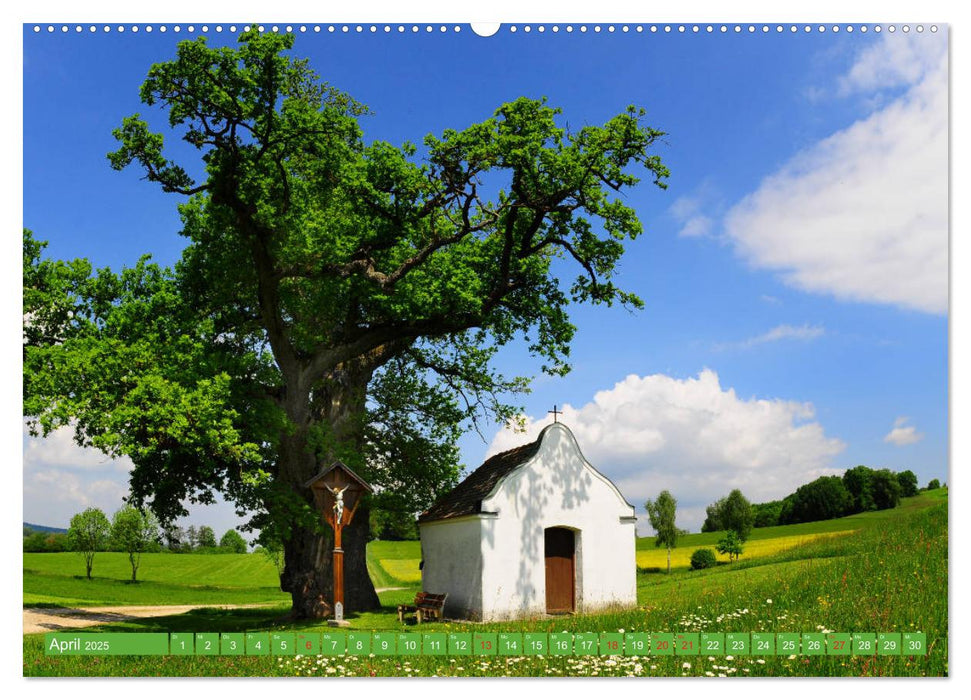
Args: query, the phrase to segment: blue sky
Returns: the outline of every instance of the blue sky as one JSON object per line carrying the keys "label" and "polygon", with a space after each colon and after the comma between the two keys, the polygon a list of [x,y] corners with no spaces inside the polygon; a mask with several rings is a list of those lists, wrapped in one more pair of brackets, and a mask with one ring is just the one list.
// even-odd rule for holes
{"label": "blue sky", "polygon": [[[485,119],[505,100],[546,96],[572,127],[603,122],[632,103],[647,108],[649,124],[668,133],[658,151],[672,172],[666,192],[644,183],[626,195],[646,228],[624,257],[618,282],[646,300],[645,311],[576,307],[572,373],[561,379],[538,377],[524,402],[530,436],[549,420],[545,412],[557,403],[588,457],[643,512],[643,501],[667,487],[681,503],[680,526],[697,530],[706,505],[737,485],[754,501],[782,497],[807,480],[859,464],[915,471],[922,485],[932,478],[947,479],[947,33],[775,32],[698,32],[568,32],[503,31],[487,39],[462,31],[299,34],[293,53],[307,57],[324,79],[370,106],[374,114],[361,122],[366,138],[399,143]],[[46,253],[58,258],[87,257],[97,266],[130,266],[146,251],[163,264],[175,263],[182,245],[174,197],[139,179],[137,171],[111,171],[104,155],[115,147],[111,132],[128,113],[141,112],[163,127],[160,115],[138,103],[138,89],[150,64],[168,59],[187,33],[161,32],[35,32],[24,29],[24,225],[51,243]],[[126,465],[78,452],[63,435],[42,442],[24,439],[24,519],[63,527],[73,513],[91,504],[113,512],[125,490]],[[487,454],[530,439],[487,426],[485,443],[473,432],[462,441],[463,461],[476,467]],[[539,363],[512,347],[499,360],[509,374],[537,374]],[[236,522],[226,506],[193,511],[192,520],[224,529]],[[210,43],[230,43],[228,24],[207,34]],[[171,141],[173,155],[187,152]]]}

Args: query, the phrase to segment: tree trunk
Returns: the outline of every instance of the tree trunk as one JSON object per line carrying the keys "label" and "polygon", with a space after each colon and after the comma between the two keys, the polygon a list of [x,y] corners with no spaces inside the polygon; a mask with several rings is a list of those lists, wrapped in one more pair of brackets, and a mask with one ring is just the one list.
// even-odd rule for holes
{"label": "tree trunk", "polygon": [[671,549],[672,548],[668,547],[667,552],[667,574],[670,574],[671,564]]}
{"label": "tree trunk", "polygon": [[[307,433],[312,423],[325,423],[334,445],[359,453],[362,447],[361,430],[370,371],[343,371],[335,374],[324,390],[315,390],[313,406],[308,395],[305,400],[291,394],[287,412],[297,429],[283,436],[280,445],[280,478],[316,512],[317,508],[310,490],[305,483],[337,458],[329,451],[315,455],[307,443]],[[290,537],[284,541],[284,568],[281,578],[281,589],[290,593],[292,600],[291,616],[297,619],[317,619],[333,616],[333,530],[321,519],[323,533],[305,527],[293,526]],[[369,511],[364,503],[357,507],[351,523],[343,528],[342,543],[344,554],[344,613],[377,609],[381,605],[366,567],[366,547],[369,537]]]}

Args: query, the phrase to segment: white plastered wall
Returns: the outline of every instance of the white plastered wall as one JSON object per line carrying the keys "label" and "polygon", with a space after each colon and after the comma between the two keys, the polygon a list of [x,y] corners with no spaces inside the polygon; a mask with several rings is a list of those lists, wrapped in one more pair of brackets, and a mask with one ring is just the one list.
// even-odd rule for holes
{"label": "white plastered wall", "polygon": [[498,513],[495,518],[482,520],[482,618],[487,620],[524,617],[545,614],[545,592],[544,529],[551,527],[566,527],[576,531],[576,603],[578,612],[591,612],[601,608],[636,605],[635,527],[632,508],[610,482],[585,461],[573,436],[562,424],[553,424],[544,431],[540,448],[534,458],[508,475],[482,504],[482,510]]}
{"label": "white plastered wall", "polygon": [[482,603],[482,553],[480,520],[476,515],[463,518],[420,524],[420,536],[424,565],[422,569],[422,590],[431,593],[447,593],[445,616],[452,618],[480,619]]}

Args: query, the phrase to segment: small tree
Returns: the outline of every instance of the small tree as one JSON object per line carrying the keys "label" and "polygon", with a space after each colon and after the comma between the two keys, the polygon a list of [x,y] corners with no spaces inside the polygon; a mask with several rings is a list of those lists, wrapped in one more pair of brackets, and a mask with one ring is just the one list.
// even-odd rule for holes
{"label": "small tree", "polygon": [[927,490],[933,490],[941,488],[941,485],[939,480],[935,478],[935,479],[930,480],[927,486]]}
{"label": "small tree", "polygon": [[185,530],[187,550],[191,551],[195,549],[198,543],[198,534],[195,526],[191,525]]}
{"label": "small tree", "polygon": [[751,504],[738,489],[733,489],[725,499],[722,505],[720,515],[721,525],[725,530],[734,530],[741,542],[746,541],[753,527],[755,518]]}
{"label": "small tree", "polygon": [[896,507],[899,503],[901,491],[900,483],[894,473],[888,469],[880,469],[874,471],[872,475],[872,482],[873,500],[878,510],[888,509]]}
{"label": "small tree", "polygon": [[918,479],[915,473],[909,469],[901,472],[897,473],[897,478],[901,488],[901,496],[906,497],[916,496],[918,492]]}
{"label": "small tree", "polygon": [[205,549],[213,549],[217,547],[216,537],[213,528],[204,525],[198,528],[198,547]]}
{"label": "small tree", "polygon": [[234,529],[230,529],[220,538],[219,547],[232,553],[245,554],[247,549],[247,544],[243,537]]}
{"label": "small tree", "polygon": [[844,484],[852,496],[853,500],[852,512],[864,512],[877,509],[874,501],[872,484],[873,470],[863,465],[859,465],[844,472],[843,478]]}
{"label": "small tree", "polygon": [[163,528],[163,538],[168,549],[173,552],[178,552],[182,551],[187,547],[186,540],[186,532],[180,527],[172,523]]}
{"label": "small tree", "polygon": [[739,536],[737,532],[733,530],[729,530],[724,538],[718,542],[716,548],[719,553],[728,555],[730,563],[738,559],[743,551],[743,541]]}
{"label": "small tree", "polygon": [[111,528],[111,539],[114,546],[121,551],[128,553],[132,571],[132,582],[136,582],[137,570],[140,564],[141,554],[151,548],[159,539],[159,523],[152,512],[144,512],[131,506],[126,506],[115,513]]}
{"label": "small tree", "polygon": [[72,517],[67,535],[68,543],[71,549],[81,554],[85,561],[87,579],[92,579],[93,558],[96,552],[105,550],[108,546],[111,526],[105,513],[97,508],[90,508]]}
{"label": "small tree", "polygon": [[722,498],[706,507],[706,518],[701,528],[701,532],[715,532],[725,529],[721,519],[722,510],[726,499]]}
{"label": "small tree", "polygon": [[667,573],[670,574],[671,564],[671,551],[676,545],[677,539],[680,532],[675,523],[677,503],[675,498],[666,489],[659,494],[656,501],[647,500],[645,506],[648,513],[651,525],[656,532],[655,547],[667,546]]}

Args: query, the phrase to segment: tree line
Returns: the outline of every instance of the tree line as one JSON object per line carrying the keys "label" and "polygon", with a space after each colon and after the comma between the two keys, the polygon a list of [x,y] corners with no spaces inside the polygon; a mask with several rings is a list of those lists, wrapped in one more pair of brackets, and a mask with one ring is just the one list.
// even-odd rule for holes
{"label": "tree line", "polygon": [[208,526],[181,528],[173,524],[162,528],[153,512],[126,506],[117,511],[110,521],[100,508],[89,508],[72,516],[67,533],[53,533],[37,532],[24,528],[24,552],[45,552],[76,551],[84,557],[87,578],[91,579],[94,557],[97,552],[127,552],[132,570],[132,581],[136,581],[141,554],[168,551],[212,554],[229,553],[247,553],[247,543],[235,529],[228,530],[217,543],[213,529]]}
{"label": "tree line", "polygon": [[[754,517],[754,527],[766,527],[831,519],[864,512],[894,508],[899,504],[901,498],[915,496],[919,492],[917,476],[910,470],[895,472],[889,469],[872,469],[864,465],[860,465],[846,471],[842,476],[824,476],[801,486],[794,492],[782,499],[753,505]],[[712,520],[709,515],[702,528],[703,532],[719,530],[717,519]],[[929,482],[927,489],[940,488],[940,483],[936,478]]]}

